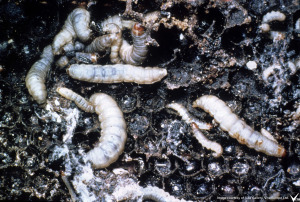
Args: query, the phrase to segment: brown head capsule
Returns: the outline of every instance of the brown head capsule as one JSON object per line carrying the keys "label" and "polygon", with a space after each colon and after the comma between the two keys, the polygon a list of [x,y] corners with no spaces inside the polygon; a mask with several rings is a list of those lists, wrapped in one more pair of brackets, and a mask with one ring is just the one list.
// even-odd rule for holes
{"label": "brown head capsule", "polygon": [[132,29],[133,34],[136,36],[140,36],[144,34],[145,30],[145,28],[139,23],[135,23]]}

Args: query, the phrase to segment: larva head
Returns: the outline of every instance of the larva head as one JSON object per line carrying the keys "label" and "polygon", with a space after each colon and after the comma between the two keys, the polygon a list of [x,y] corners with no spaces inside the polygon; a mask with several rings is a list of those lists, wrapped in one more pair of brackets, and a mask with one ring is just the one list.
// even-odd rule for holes
{"label": "larva head", "polygon": [[145,32],[145,28],[139,23],[135,23],[132,29],[132,33],[136,36],[140,36],[144,34]]}
{"label": "larva head", "polygon": [[91,54],[91,58],[90,58],[92,63],[97,63],[99,56],[100,55],[96,53],[92,53],[94,54]]}

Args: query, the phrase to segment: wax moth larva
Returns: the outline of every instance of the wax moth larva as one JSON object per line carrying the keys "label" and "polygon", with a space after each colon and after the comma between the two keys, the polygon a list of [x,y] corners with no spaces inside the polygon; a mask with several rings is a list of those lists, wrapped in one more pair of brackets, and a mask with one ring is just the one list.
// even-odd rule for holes
{"label": "wax moth larva", "polygon": [[81,96],[71,90],[67,88],[62,87],[58,87],[56,90],[60,95],[72,101],[74,101],[77,106],[84,111],[87,112],[93,113],[94,111],[94,107],[91,103]]}
{"label": "wax moth larva", "polygon": [[268,155],[278,157],[282,157],[286,155],[286,151],[281,145],[256,131],[255,131],[242,120],[232,112],[230,108],[226,104],[226,103],[215,96],[211,95],[205,95],[195,100],[192,107],[199,107],[210,114],[220,125],[221,129],[228,132],[231,137],[237,139],[239,143],[247,145],[250,148],[252,148],[259,152],[262,152]]}
{"label": "wax moth larva", "polygon": [[75,102],[76,105],[81,109],[87,112],[91,112],[95,111],[98,115],[100,123],[101,132],[101,136],[96,146],[86,154],[86,160],[92,162],[94,168],[104,168],[108,166],[117,160],[121,153],[123,152],[127,137],[126,130],[126,124],[121,110],[118,106],[115,100],[110,96],[106,94],[102,93],[97,93],[91,96],[90,100],[88,101],[73,91],[66,88],[58,88],[57,92],[62,95],[62,96]]}
{"label": "wax moth larva", "polygon": [[119,64],[111,65],[91,65],[77,64],[73,64],[67,70],[68,74],[73,78],[79,80],[96,83],[111,83],[130,82],[134,82],[140,84],[152,84],[159,81],[167,75],[167,70],[162,68],[154,67],[146,67],[146,68],[130,65]]}
{"label": "wax moth larva", "polygon": [[76,38],[78,38],[82,41],[84,42],[88,40],[89,39],[91,34],[91,30],[89,28],[90,19],[90,15],[88,11],[82,8],[79,8],[75,9],[69,14],[61,31],[56,35],[52,44],[53,52],[56,56],[57,55],[61,53],[61,49],[64,45],[69,43]]}
{"label": "wax moth larva", "polygon": [[205,135],[198,129],[202,129],[207,130],[211,128],[211,125],[200,121],[188,113],[187,109],[182,105],[177,103],[173,103],[169,104],[165,107],[171,108],[178,112],[178,113],[187,124],[191,125],[193,133],[196,138],[201,145],[206,148],[214,151],[213,156],[215,157],[219,157],[222,155],[223,151],[223,149],[221,145],[206,138]]}
{"label": "wax moth larva", "polygon": [[95,38],[91,44],[86,47],[86,52],[101,52],[105,51],[110,48],[111,50],[110,58],[112,63],[120,63],[119,52],[122,42],[122,34],[121,30],[118,25],[111,23],[110,24],[106,24],[102,31],[104,31],[108,34]]}
{"label": "wax moth larva", "polygon": [[132,29],[131,36],[132,34],[133,43],[132,45],[128,45],[130,44],[125,40],[123,40],[120,50],[120,56],[123,62],[127,64],[138,65],[140,65],[146,58],[148,52],[148,48],[145,41],[147,36],[143,27],[139,23],[135,23]]}
{"label": "wax moth larva", "polygon": [[47,45],[44,49],[42,54],[39,60],[33,64],[27,75],[25,80],[26,86],[30,94],[32,95],[33,99],[37,101],[37,103],[42,104],[46,102],[47,95],[46,84],[45,86],[46,77],[51,67],[52,61],[53,63],[54,58],[51,45]]}

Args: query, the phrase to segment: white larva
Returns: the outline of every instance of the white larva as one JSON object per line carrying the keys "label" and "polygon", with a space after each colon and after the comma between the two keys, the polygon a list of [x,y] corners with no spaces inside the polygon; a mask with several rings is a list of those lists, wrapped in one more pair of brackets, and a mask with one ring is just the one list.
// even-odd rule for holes
{"label": "white larva", "polygon": [[63,52],[66,53],[76,51],[80,51],[84,50],[85,47],[84,44],[78,41],[74,42],[76,43],[71,42],[67,44],[62,47]]}
{"label": "white larva", "polygon": [[95,111],[98,115],[100,123],[101,132],[101,136],[96,146],[86,154],[86,161],[91,161],[94,168],[103,168],[107,167],[111,164],[116,161],[124,149],[127,137],[126,130],[126,124],[121,110],[118,106],[115,100],[110,96],[106,94],[102,93],[97,93],[91,96],[90,100],[88,101],[76,93],[69,89],[60,87],[56,90],[62,96],[75,102],[76,105],[81,109],[87,112],[91,112]]}
{"label": "white larva", "polygon": [[88,11],[82,8],[77,8],[72,11],[68,16],[62,29],[55,37],[52,45],[54,55],[55,54],[56,55],[60,54],[61,50],[60,50],[64,45],[69,43],[76,38],[78,38],[82,41],[84,42],[88,40],[89,39],[91,34],[91,30],[89,28],[90,19],[90,15]]}
{"label": "white larva", "polygon": [[202,132],[198,129],[204,129],[206,130],[211,129],[212,126],[211,125],[200,121],[188,113],[187,109],[182,105],[177,103],[173,103],[169,104],[165,107],[171,108],[178,112],[178,113],[186,123],[187,123],[192,126],[193,133],[196,138],[201,145],[206,148],[214,151],[213,156],[216,157],[216,158],[221,156],[223,152],[223,149],[221,145],[206,138]]}
{"label": "white larva", "polygon": [[91,150],[87,154],[87,160],[90,160],[93,164],[93,168],[104,168],[116,161],[123,151],[124,149],[127,137],[126,130],[126,124],[121,110],[118,106],[115,100],[110,96],[103,93],[97,93],[91,96],[90,101],[95,107],[95,111],[98,115],[99,120],[101,124],[100,126],[101,130],[101,137],[97,146]]}
{"label": "white larva", "polygon": [[142,189],[143,195],[143,200],[153,200],[157,202],[171,202],[169,201],[176,202],[186,202],[186,200],[182,199],[183,200],[178,199],[173,196],[172,196],[167,192],[164,191],[164,190],[157,187],[152,186],[148,186]]}
{"label": "white larva", "polygon": [[147,35],[144,31],[144,27],[141,26],[141,24],[137,23],[132,27],[132,31],[131,33],[133,41],[133,44],[131,45],[125,40],[123,40],[120,50],[120,56],[123,62],[127,64],[138,65],[140,65],[146,58],[148,52],[148,48],[145,41],[147,36]]}
{"label": "white larva", "polygon": [[81,109],[86,112],[92,113],[96,110],[94,110],[94,106],[88,101],[84,98],[71,90],[67,88],[62,87],[58,87],[56,90],[60,95],[72,101],[74,101],[77,106]]}
{"label": "white larva", "polygon": [[56,65],[61,68],[62,68],[66,67],[69,63],[69,60],[67,56],[62,56],[57,60]]}
{"label": "white larva", "polygon": [[195,123],[191,123],[191,125],[193,132],[194,135],[200,144],[207,149],[210,150],[214,151],[213,155],[216,159],[217,158],[221,156],[223,152],[223,148],[222,147],[219,143],[212,141],[207,138],[206,137],[199,129],[198,125]]}
{"label": "white larva", "polygon": [[212,128],[212,125],[207,123],[202,122],[197,119],[190,114],[184,106],[178,103],[171,103],[165,106],[168,108],[170,108],[176,111],[178,111],[177,112],[188,125],[189,123],[189,125],[193,123],[198,124],[196,125],[200,128],[198,129],[208,130]]}
{"label": "white larva", "polygon": [[121,64],[109,65],[93,65],[77,64],[73,64],[67,69],[67,73],[73,78],[79,80],[96,83],[111,83],[130,82],[134,82],[138,84],[152,84],[159,81],[167,75],[167,70],[162,68],[154,67],[146,67],[146,68],[130,65]]}
{"label": "white larva", "polygon": [[36,62],[33,65],[29,71],[26,77],[25,82],[26,82],[26,86],[30,94],[37,103],[42,104],[46,103],[47,94],[45,82],[46,81],[46,77],[51,67],[52,61],[53,63],[54,58],[51,45],[47,45],[44,49],[40,59]]}
{"label": "white larva", "polygon": [[91,44],[86,47],[86,52],[101,52],[105,51],[110,48],[111,50],[110,58],[112,63],[120,63],[119,52],[122,42],[122,33],[120,27],[115,24],[110,23],[106,25],[103,29],[103,31],[108,33],[108,34],[95,38]]}
{"label": "white larva", "polygon": [[100,26],[103,28],[108,24],[112,24],[111,23],[115,24],[122,30],[126,29],[124,28],[131,29],[136,22],[131,20],[123,20],[121,16],[117,15],[110,17],[105,20],[101,22]]}
{"label": "white larva", "polygon": [[285,14],[282,13],[278,11],[273,11],[266,13],[263,17],[262,22],[264,23],[268,23],[274,21],[285,21],[286,17]]}
{"label": "white larva", "polygon": [[286,155],[286,150],[280,145],[276,142],[270,139],[256,131],[255,131],[242,120],[237,117],[230,109],[226,104],[226,103],[215,96],[211,95],[205,95],[195,100],[192,107],[199,107],[210,114],[220,125],[221,129],[228,132],[231,137],[237,139],[239,143],[247,145],[250,148],[252,148],[259,152],[262,152],[268,155],[278,157],[282,157]]}

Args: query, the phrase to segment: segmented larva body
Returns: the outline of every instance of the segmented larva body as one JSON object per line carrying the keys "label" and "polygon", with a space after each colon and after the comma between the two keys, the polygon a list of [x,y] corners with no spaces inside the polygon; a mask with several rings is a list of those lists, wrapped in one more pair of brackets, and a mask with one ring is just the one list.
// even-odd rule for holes
{"label": "segmented larva body", "polygon": [[104,168],[116,161],[123,151],[124,149],[127,137],[126,130],[126,124],[121,110],[118,106],[115,100],[110,96],[103,93],[97,93],[91,96],[90,101],[95,108],[95,111],[98,115],[99,120],[101,124],[101,137],[98,144],[94,149],[90,150],[87,154],[87,159],[93,163],[93,167],[98,168]]}
{"label": "segmented larva body", "polygon": [[285,21],[286,17],[285,14],[282,13],[278,11],[273,11],[269,12],[263,16],[262,22],[264,23],[268,23],[274,21]]}
{"label": "segmented larva body", "polygon": [[86,47],[86,52],[102,52],[110,48],[111,50],[110,58],[112,63],[120,63],[119,52],[122,42],[122,33],[120,27],[115,24],[111,23],[104,26],[103,31],[108,33],[108,34],[95,38],[91,44]]}
{"label": "segmented larva body", "polygon": [[213,156],[216,157],[220,157],[222,154],[223,153],[223,149],[221,145],[206,138],[204,135],[199,129],[203,129],[207,130],[211,128],[212,127],[211,125],[200,121],[189,114],[187,110],[183,105],[176,103],[173,103],[169,104],[165,107],[171,108],[178,112],[178,113],[186,123],[187,123],[192,126],[193,133],[196,138],[201,145],[206,148],[214,151]]}
{"label": "segmented larva body", "polygon": [[252,148],[259,152],[262,152],[268,155],[278,157],[282,157],[286,155],[286,150],[280,145],[276,142],[266,137],[259,133],[260,132],[255,131],[242,120],[237,117],[230,109],[226,104],[226,103],[215,96],[211,95],[204,95],[196,100],[193,104],[193,107],[199,107],[210,114],[220,125],[221,129],[228,132],[231,137],[237,139],[239,143],[247,145],[250,148]]}
{"label": "segmented larva body", "polygon": [[178,199],[173,196],[172,196],[167,192],[164,191],[164,190],[157,187],[149,186],[146,187],[142,189],[143,195],[142,200],[146,200],[148,199],[153,200],[157,202],[186,202],[186,200],[182,199],[183,200]]}
{"label": "segmented larva body", "polygon": [[132,29],[131,33],[133,41],[133,45],[129,45],[129,43],[125,40],[123,40],[120,50],[120,56],[123,62],[127,64],[138,65],[140,65],[146,58],[148,52],[148,48],[145,42],[147,35],[144,31],[144,27],[142,27],[140,23],[135,23]]}
{"label": "segmented larva body", "polygon": [[46,81],[46,77],[51,67],[52,61],[53,63],[54,58],[51,45],[47,45],[44,49],[40,59],[36,62],[33,65],[29,71],[27,75],[25,80],[26,86],[30,94],[33,98],[38,104],[42,104],[46,102],[47,94],[45,82]]}
{"label": "segmented larva body", "polygon": [[56,63],[58,67],[59,66],[61,68],[62,68],[66,67],[69,63],[69,60],[67,56],[61,56],[57,61]]}
{"label": "segmented larva body", "polygon": [[212,128],[212,125],[207,123],[202,122],[197,119],[190,114],[184,106],[178,103],[171,103],[165,106],[168,108],[170,108],[176,111],[188,125],[189,124],[195,123],[200,128],[198,129],[208,130]]}
{"label": "segmented larva body", "polygon": [[126,124],[121,110],[118,106],[115,100],[110,96],[106,94],[102,93],[97,93],[91,96],[90,100],[88,101],[76,93],[69,89],[60,87],[56,90],[62,96],[75,102],[76,105],[81,109],[87,112],[96,112],[98,116],[100,122],[101,134],[99,141],[95,147],[87,153],[87,157],[86,160],[92,162],[94,168],[104,168],[108,166],[117,160],[121,153],[123,152],[127,137],[126,130]]}
{"label": "segmented larva body", "polygon": [[77,106],[81,109],[86,112],[92,113],[96,110],[94,110],[94,105],[93,105],[88,101],[84,98],[71,90],[67,88],[62,87],[58,87],[56,90],[60,95],[72,101],[74,101]]}
{"label": "segmented larva body", "polygon": [[63,52],[66,53],[76,51],[83,51],[85,47],[84,44],[78,41],[77,41],[74,43],[71,42],[67,44],[62,47]]}
{"label": "segmented larva body", "polygon": [[77,64],[73,64],[67,69],[67,73],[73,78],[79,80],[96,83],[111,83],[130,82],[134,82],[138,84],[152,84],[159,81],[167,75],[167,70],[162,68],[154,67],[153,68],[149,67],[145,68],[131,65],[120,64],[110,65],[91,65]]}
{"label": "segmented larva body", "polygon": [[221,156],[223,152],[223,148],[222,147],[219,143],[209,140],[199,129],[198,125],[195,123],[191,123],[191,128],[192,126],[193,133],[196,138],[201,145],[209,150],[215,151],[214,152],[212,155],[217,158]]}
{"label": "segmented larva body", "polygon": [[91,34],[91,30],[89,28],[90,19],[90,15],[88,11],[82,8],[77,8],[72,11],[68,16],[62,29],[55,37],[52,45],[54,55],[60,54],[61,50],[60,50],[64,45],[69,43],[74,39],[78,37],[83,42],[88,40]]}
{"label": "segmented larva body", "polygon": [[270,30],[270,26],[271,25],[267,24],[273,21],[285,21],[286,17],[285,14],[282,13],[278,11],[272,11],[268,13],[263,16],[262,23],[260,26],[260,29],[264,32],[269,32]]}
{"label": "segmented larva body", "polygon": [[115,24],[122,30],[126,29],[124,28],[131,29],[136,22],[131,20],[123,20],[120,15],[116,15],[111,17],[110,17],[105,20],[101,22],[100,27],[101,25],[102,29],[108,24]]}

